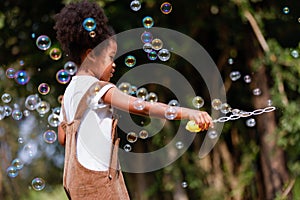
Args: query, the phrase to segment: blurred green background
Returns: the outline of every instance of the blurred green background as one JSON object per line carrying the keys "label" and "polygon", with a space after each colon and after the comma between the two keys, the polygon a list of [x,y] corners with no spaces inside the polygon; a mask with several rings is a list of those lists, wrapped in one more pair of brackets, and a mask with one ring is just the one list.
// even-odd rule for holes
{"label": "blurred green background", "polygon": [[[194,39],[206,49],[218,67],[224,81],[228,103],[231,107],[247,111],[266,107],[269,103],[276,107],[276,111],[254,116],[255,126],[251,127],[246,125],[247,118],[226,122],[219,141],[209,155],[202,159],[198,158],[198,152],[205,133],[198,134],[190,147],[177,161],[162,169],[151,173],[138,174],[124,173],[130,195],[134,199],[176,199],[180,200],[191,199],[300,199],[300,114],[300,80],[300,0],[211,0],[167,1],[173,5],[170,14],[162,14],[160,7],[165,1],[141,0],[141,10],[133,11],[130,7],[131,0],[98,0],[99,5],[103,7],[116,33],[135,28],[143,27],[142,20],[145,16],[153,17],[155,26],[176,30]],[[16,120],[12,114],[3,118],[0,122],[0,160],[1,164],[0,183],[0,199],[8,200],[31,199],[66,199],[62,186],[63,155],[65,150],[56,142],[50,144],[43,141],[43,133],[47,130],[58,131],[48,123],[48,117],[54,109],[60,106],[59,98],[68,84],[60,84],[56,78],[56,74],[68,60],[65,54],[58,60],[51,59],[49,53],[52,48],[59,48],[53,28],[54,22],[52,17],[69,1],[65,0],[40,1],[0,0],[0,94],[10,94],[12,100],[8,103],[2,98],[0,111],[4,112],[4,106],[24,112],[22,119]],[[204,110],[210,110],[210,98],[203,83],[199,77],[193,74],[190,64],[174,59],[165,63],[186,75],[195,90],[205,101]],[[132,144],[134,150],[143,152],[160,147],[168,142],[176,131],[177,123],[170,123],[151,139]],[[40,98],[51,106],[50,111],[41,116],[35,111],[27,111],[25,104],[26,97],[32,94],[38,94]],[[22,169],[17,171],[18,175],[13,178],[8,176],[7,171],[13,160],[23,155],[24,151],[34,151],[32,156],[27,159]],[[27,71],[30,81],[24,85],[19,84],[12,78],[7,77],[8,68]],[[35,41],[39,35],[47,35],[51,40],[51,48],[45,51],[38,49]],[[151,86],[150,90],[156,93],[161,101],[168,103],[170,93],[164,91],[158,86]],[[117,82],[119,77],[128,70],[122,57],[116,61],[118,71],[112,82]],[[31,183],[36,176],[42,178],[46,183],[45,188],[39,191],[35,190]],[[38,86],[42,83],[47,83],[50,87],[50,92],[45,95],[38,93]],[[231,71],[239,71],[240,78],[234,81],[230,78]],[[138,122],[147,122],[147,118],[132,116]],[[252,94],[255,88],[260,89],[261,95]],[[245,75],[250,75],[251,82],[244,82]],[[123,135],[123,145],[126,139]]]}

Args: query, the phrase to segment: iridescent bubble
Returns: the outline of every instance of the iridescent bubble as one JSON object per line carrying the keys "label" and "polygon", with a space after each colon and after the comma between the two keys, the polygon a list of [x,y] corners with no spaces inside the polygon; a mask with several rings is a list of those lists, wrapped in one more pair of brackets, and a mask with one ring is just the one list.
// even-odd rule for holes
{"label": "iridescent bubble", "polygon": [[229,104],[227,103],[222,103],[221,106],[220,111],[225,114],[229,113],[230,111],[231,113],[231,108]]}
{"label": "iridescent bubble", "polygon": [[152,61],[157,59],[157,52],[153,50],[149,52],[147,56],[149,60],[153,60]]}
{"label": "iridescent bubble", "polygon": [[0,120],[4,119],[6,115],[6,109],[5,111],[4,107],[0,106]]}
{"label": "iridescent bubble", "polygon": [[4,93],[1,97],[2,102],[5,103],[10,103],[12,99],[11,95],[7,93]]}
{"label": "iridescent bubble", "polygon": [[6,171],[7,175],[11,178],[16,178],[14,177],[18,176],[18,171],[16,167],[14,166],[9,166]]}
{"label": "iridescent bubble", "polygon": [[174,99],[168,102],[169,107],[170,106],[180,107],[180,106],[179,102],[175,99]]}
{"label": "iridescent bubble", "polygon": [[209,130],[207,134],[208,134],[208,136],[210,139],[214,139],[218,137],[218,132],[215,130]]}
{"label": "iridescent bubble", "polygon": [[177,141],[175,144],[175,145],[178,150],[183,149],[184,145],[182,141]]}
{"label": "iridescent bubble", "polygon": [[38,178],[34,178],[31,183],[32,188],[37,191],[40,191],[44,189],[46,184],[44,180],[44,179],[37,177]]}
{"label": "iridescent bubble", "polygon": [[[12,108],[10,106],[6,105],[3,106],[5,112],[5,116],[10,116],[12,112]],[[1,114],[1,108],[0,110],[0,116]],[[1,120],[1,116],[0,118]]]}
{"label": "iridescent bubble", "polygon": [[130,144],[125,144],[123,148],[126,152],[130,152],[132,149],[132,148]]}
{"label": "iridescent bubble", "polygon": [[27,72],[23,70],[20,70],[16,72],[14,76],[14,78],[16,82],[17,83],[21,85],[24,85],[28,83],[30,79],[30,78]]}
{"label": "iridescent bubble", "polygon": [[50,108],[50,104],[48,102],[44,101],[40,101],[36,106],[36,111],[42,116],[48,112],[49,112]]}
{"label": "iridescent bubble", "polygon": [[232,58],[228,58],[228,61],[227,61],[229,65],[233,65],[234,63],[234,59]]}
{"label": "iridescent bubble", "polygon": [[90,37],[93,38],[96,36],[96,32],[94,31],[90,31],[89,34]]}
{"label": "iridescent bubble", "polygon": [[296,50],[292,50],[291,52],[291,56],[296,59],[297,58],[299,58],[299,52]]}
{"label": "iridescent bubble", "polygon": [[153,37],[152,33],[148,31],[144,31],[141,36],[141,39],[143,43],[151,43],[153,39]]}
{"label": "iridescent bubble", "polygon": [[45,142],[50,144],[54,143],[57,139],[57,135],[55,131],[53,130],[48,130],[43,133],[43,138]]}
{"label": "iridescent bubble", "polygon": [[163,14],[169,14],[172,10],[172,5],[168,2],[164,2],[163,4],[162,2],[160,9]]}
{"label": "iridescent bubble", "polygon": [[244,78],[244,82],[247,83],[251,83],[252,80],[250,75],[245,75]]}
{"label": "iridescent bubble", "polygon": [[262,94],[260,93],[262,93],[260,88],[256,88],[254,89],[253,89],[252,93],[254,94],[252,95],[258,96]]}
{"label": "iridescent bubble", "polygon": [[49,49],[51,45],[51,41],[49,37],[46,35],[43,35],[39,36],[36,40],[36,46],[41,50],[45,50]]}
{"label": "iridescent bubble", "polygon": [[137,98],[133,103],[133,107],[137,110],[143,110],[145,107],[145,101],[141,98]]}
{"label": "iridescent bubble", "polygon": [[148,135],[148,131],[144,130],[141,130],[139,133],[139,138],[144,139],[148,138],[149,133]]}
{"label": "iridescent bubble", "polygon": [[131,92],[129,94],[133,96],[137,95],[136,94],[136,92],[138,88],[136,86],[132,85],[131,86]]}
{"label": "iridescent bubble", "polygon": [[187,188],[188,187],[188,183],[185,181],[184,180],[181,184],[182,188]]}
{"label": "iridescent bubble", "polygon": [[118,89],[127,94],[130,94],[131,92],[131,88],[132,90],[131,85],[131,84],[127,82],[123,82],[119,84]]}
{"label": "iridescent bubble", "polygon": [[24,143],[24,139],[22,137],[18,137],[17,141],[18,141],[19,144],[23,144]]}
{"label": "iridescent bubble", "polygon": [[130,7],[133,11],[137,11],[140,10],[141,6],[141,5],[140,1],[136,0],[133,0],[132,2],[131,0]]}
{"label": "iridescent bubble", "polygon": [[152,17],[148,16],[147,16],[143,18],[142,22],[144,27],[146,28],[150,28],[154,25],[154,21]]}
{"label": "iridescent bubble", "polygon": [[95,30],[96,28],[96,20],[95,22],[94,18],[89,18],[91,17],[87,18],[84,20],[82,24],[85,30],[90,31],[88,32]]}
{"label": "iridescent bubble", "polygon": [[152,47],[153,49],[158,51],[158,50],[162,49],[163,45],[163,43],[161,39],[157,38],[156,38],[154,39],[153,39],[151,43],[152,45]]}
{"label": "iridescent bubble", "polygon": [[23,113],[24,116],[27,117],[30,115],[30,111],[28,110],[24,110]]}
{"label": "iridescent bubble", "polygon": [[8,68],[6,71],[6,77],[10,79],[14,78],[15,72],[16,72],[14,68]]}
{"label": "iridescent bubble", "polygon": [[76,64],[72,61],[69,61],[65,63],[64,66],[64,70],[70,75],[74,75],[77,71],[78,68]]}
{"label": "iridescent bubble", "polygon": [[24,66],[25,63],[24,60],[20,60],[19,62],[20,66]]}
{"label": "iridescent bubble", "polygon": [[58,103],[61,104],[63,99],[63,95],[59,95],[57,98]]}
{"label": "iridescent bubble", "polygon": [[146,88],[143,87],[139,88],[136,92],[136,96],[141,99],[145,100],[148,94],[148,92]]}
{"label": "iridescent bubble", "polygon": [[229,78],[233,81],[237,81],[241,76],[240,72],[238,71],[232,71],[229,76],[231,77]]}
{"label": "iridescent bubble", "polygon": [[48,116],[48,122],[50,126],[54,127],[58,127],[59,123],[60,123],[59,116],[59,115],[52,113]]}
{"label": "iridescent bubble", "polygon": [[273,104],[272,100],[270,98],[267,102],[267,106],[272,106]]}
{"label": "iridescent bubble", "polygon": [[175,119],[176,118],[178,113],[176,108],[172,106],[169,106],[165,111],[165,115],[166,119],[171,120]]}
{"label": "iridescent bubble", "polygon": [[165,49],[160,49],[162,50],[159,50],[158,54],[158,58],[162,61],[168,61],[170,58],[171,54],[170,54],[169,50]]}
{"label": "iridescent bubble", "polygon": [[150,53],[152,50],[152,44],[150,43],[146,43],[143,45],[143,49],[146,53]]}
{"label": "iridescent bubble", "polygon": [[284,6],[282,10],[284,14],[289,14],[290,10],[289,7],[285,6],[285,8]]}
{"label": "iridescent bubble", "polygon": [[56,80],[61,84],[65,84],[69,82],[71,78],[70,74],[66,71],[66,70],[63,69],[59,70],[56,74]]}
{"label": "iridescent bubble", "polygon": [[146,96],[146,100],[149,102],[153,103],[158,101],[158,97],[156,93],[152,92],[148,93],[148,95]]}
{"label": "iridescent bubble", "polygon": [[41,83],[38,87],[38,92],[43,95],[47,95],[50,91],[50,86],[46,83]]}
{"label": "iridescent bubble", "polygon": [[249,127],[254,127],[256,124],[256,120],[254,118],[250,118],[246,120],[246,125]]}
{"label": "iridescent bubble", "polygon": [[52,109],[52,113],[58,115],[59,116],[61,111],[61,107],[56,107]]}
{"label": "iridescent bubble", "polygon": [[204,104],[204,99],[202,97],[198,96],[197,96],[193,98],[192,101],[193,106],[198,109],[202,107]]}
{"label": "iridescent bubble", "polygon": [[18,158],[16,158],[11,162],[11,166],[14,166],[17,170],[21,170],[22,169],[24,165],[22,161]]}
{"label": "iridescent bubble", "polygon": [[23,116],[23,113],[18,109],[14,109],[16,110],[13,110],[12,114],[11,114],[13,119],[16,120],[21,120]]}
{"label": "iridescent bubble", "polygon": [[25,107],[30,110],[35,110],[36,106],[41,100],[38,95],[39,94],[32,94],[34,95],[30,95],[26,98],[25,103]]}
{"label": "iridescent bubble", "polygon": [[58,48],[55,47],[51,49],[49,53],[50,58],[53,60],[59,60],[62,56],[62,51]]}
{"label": "iridescent bubble", "polygon": [[138,137],[138,135],[134,132],[129,132],[129,134],[128,132],[126,137],[128,142],[133,143],[137,141]]}
{"label": "iridescent bubble", "polygon": [[128,67],[133,67],[136,63],[136,58],[134,56],[130,55],[128,55],[127,57],[126,55],[125,61],[125,65]]}

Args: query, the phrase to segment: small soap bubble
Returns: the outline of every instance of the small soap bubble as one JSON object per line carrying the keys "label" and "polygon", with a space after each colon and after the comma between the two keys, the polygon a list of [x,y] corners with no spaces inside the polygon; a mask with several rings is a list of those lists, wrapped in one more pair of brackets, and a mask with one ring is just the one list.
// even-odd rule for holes
{"label": "small soap bubble", "polygon": [[228,58],[228,61],[227,61],[229,65],[233,65],[234,63],[234,59],[232,58]]}
{"label": "small soap bubble", "polygon": [[28,110],[24,110],[23,113],[24,116],[27,117],[30,115],[30,111]]}
{"label": "small soap bubble", "polygon": [[20,60],[19,63],[20,66],[24,66],[25,63],[24,60]]}
{"label": "small soap bubble", "polygon": [[148,94],[148,92],[146,88],[142,87],[140,89],[139,87],[137,91],[136,92],[136,96],[141,99],[146,100],[146,98]]}
{"label": "small soap bubble", "polygon": [[128,55],[127,57],[126,55],[125,61],[125,65],[128,67],[133,67],[136,63],[136,58],[134,56],[130,55]]}
{"label": "small soap bubble", "polygon": [[177,141],[175,144],[176,148],[179,150],[183,149],[184,145],[182,141]]}
{"label": "small soap bubble", "polygon": [[50,58],[53,60],[59,60],[62,56],[62,51],[58,48],[55,47],[51,49],[49,53]]}
{"label": "small soap bubble", "polygon": [[40,191],[44,189],[46,184],[44,180],[44,179],[37,177],[38,178],[34,178],[31,183],[32,188],[36,191]]}
{"label": "small soap bubble", "polygon": [[289,7],[285,6],[285,8],[284,6],[282,10],[284,14],[289,14],[290,10]]}
{"label": "small soap bubble", "polygon": [[17,141],[18,141],[19,144],[23,144],[24,143],[24,139],[22,137],[18,137]]}
{"label": "small soap bubble", "polygon": [[56,107],[52,109],[52,113],[58,115],[59,116],[61,111],[61,107]]}
{"label": "small soap bubble", "polygon": [[198,109],[202,107],[204,104],[204,99],[202,97],[198,96],[197,96],[193,98],[192,101],[193,106]]}
{"label": "small soap bubble", "polygon": [[[3,106],[5,112],[5,116],[7,116],[7,117],[11,115],[12,111],[12,108],[10,106],[6,105]],[[1,114],[1,110],[0,112]],[[1,120],[1,116],[0,118]]]}
{"label": "small soap bubble", "polygon": [[94,18],[89,18],[91,17],[87,18],[83,21],[83,22],[82,24],[85,30],[90,32],[91,31],[95,30],[96,28],[96,20],[95,22]]}
{"label": "small soap bubble", "polygon": [[90,31],[89,34],[90,37],[93,38],[96,36],[96,32],[94,31]]}
{"label": "small soap bubble", "polygon": [[227,103],[222,103],[221,106],[220,111],[225,114],[229,113],[230,111],[231,113],[231,108],[229,104]]}
{"label": "small soap bubble", "polygon": [[46,35],[40,35],[36,40],[36,46],[41,50],[45,50],[49,49],[51,45],[51,41],[49,37]]}
{"label": "small soap bubble", "polygon": [[30,110],[35,110],[36,106],[41,100],[37,94],[32,94],[34,95],[30,95],[26,98],[25,103],[25,107]]}
{"label": "small soap bubble", "polygon": [[168,102],[169,107],[170,106],[180,107],[180,106],[179,102],[175,99],[174,99]]}
{"label": "small soap bubble", "polygon": [[129,94],[133,96],[137,95],[136,94],[136,92],[138,88],[136,86],[132,85],[131,86],[131,92]]}
{"label": "small soap bubble", "polygon": [[22,169],[24,165],[22,161],[18,158],[16,158],[11,162],[11,166],[14,166],[17,170],[21,170]]}
{"label": "small soap bubble", "polygon": [[141,8],[141,4],[139,0],[133,0],[132,2],[131,0],[130,7],[133,11],[139,11]]}
{"label": "small soap bubble", "polygon": [[139,138],[144,139],[148,138],[148,134],[149,135],[147,130],[141,130],[139,133]]}
{"label": "small soap bubble", "polygon": [[48,112],[49,112],[50,108],[50,104],[48,102],[44,101],[40,101],[36,106],[36,111],[42,116]]}
{"label": "small soap bubble", "polygon": [[256,124],[256,120],[254,118],[250,118],[246,120],[246,125],[249,127],[254,127]]}
{"label": "small soap bubble", "polygon": [[38,92],[43,95],[47,95],[50,91],[50,86],[46,83],[41,83],[38,87]]}
{"label": "small soap bubble", "polygon": [[210,12],[215,15],[217,15],[219,12],[219,7],[215,5],[212,5],[210,9]]}
{"label": "small soap bubble", "polygon": [[260,88],[255,88],[255,90],[254,88],[252,92],[254,96],[258,96],[262,94],[260,93],[262,93]]}
{"label": "small soap bubble", "polygon": [[140,98],[137,98],[133,103],[133,107],[137,110],[143,110],[145,107],[145,103],[144,99]]}
{"label": "small soap bubble", "polygon": [[20,85],[24,85],[28,83],[30,79],[30,78],[27,72],[23,70],[21,70],[17,71],[14,75],[14,78],[17,84],[18,83]]}
{"label": "small soap bubble", "polygon": [[169,51],[170,50],[164,49],[160,49],[162,50],[159,50],[158,54],[157,54],[159,59],[162,61],[164,61],[164,62],[169,60],[171,55]]}
{"label": "small soap bubble", "polygon": [[14,68],[8,68],[6,71],[6,77],[10,79],[14,78],[14,76],[16,72]]}
{"label": "small soap bubble", "polygon": [[43,134],[43,138],[45,142],[50,144],[54,143],[57,139],[57,135],[55,131],[53,130],[46,130]]}
{"label": "small soap bubble", "polygon": [[71,78],[70,74],[66,71],[66,70],[63,69],[59,70],[56,74],[56,81],[57,79],[58,83],[63,84],[65,84],[69,82]]}
{"label": "small soap bubble", "polygon": [[178,113],[176,108],[172,106],[169,106],[165,111],[165,115],[166,119],[170,120],[174,120],[177,116]]}
{"label": "small soap bubble", "polygon": [[123,93],[130,94],[131,93],[132,87],[130,83],[126,82],[123,82],[118,85],[118,89],[122,91]]}
{"label": "small soap bubble", "polygon": [[270,99],[268,100],[267,101],[267,106],[272,106],[273,104],[272,100]]}
{"label": "small soap bubble", "polygon": [[163,43],[161,39],[157,38],[156,38],[154,39],[153,39],[151,43],[152,45],[152,47],[153,49],[158,51],[158,50],[162,49],[163,45]]}
{"label": "small soap bubble", "polygon": [[147,56],[149,60],[153,61],[157,59],[157,52],[153,50],[151,50],[148,54]]}
{"label": "small soap bubble", "polygon": [[238,71],[232,71],[229,76],[231,77],[229,78],[233,81],[237,81],[241,76],[240,72]]}
{"label": "small soap bubble", "polygon": [[50,126],[54,127],[58,127],[59,123],[60,123],[59,116],[59,115],[52,113],[48,116],[48,122]]}
{"label": "small soap bubble", "polygon": [[147,101],[153,103],[158,101],[158,97],[156,93],[152,92],[151,92],[147,94],[146,99]]}
{"label": "small soap bubble", "polygon": [[251,83],[252,80],[250,75],[245,75],[244,78],[244,82],[247,83]]}
{"label": "small soap bubble", "polygon": [[132,149],[132,148],[130,144],[125,144],[123,148],[126,152],[130,152]]}
{"label": "small soap bubble", "polygon": [[209,130],[207,134],[208,134],[208,136],[210,139],[214,139],[218,137],[218,132],[215,130]]}
{"label": "small soap bubble", "polygon": [[74,75],[76,73],[78,68],[76,64],[72,61],[67,61],[64,65],[64,70],[70,75]]}
{"label": "small soap bubble", "polygon": [[211,107],[212,105],[213,109],[218,110],[220,110],[222,106],[222,101],[219,99],[213,99],[211,102]]}
{"label": "small soap bubble", "polygon": [[18,109],[14,109],[16,110],[13,110],[12,114],[11,114],[13,119],[16,120],[21,120],[23,116],[23,113]]}
{"label": "small soap bubble", "polygon": [[172,5],[168,2],[164,2],[163,4],[162,2],[160,9],[163,14],[169,14],[172,10]]}
{"label": "small soap bubble", "polygon": [[61,104],[63,99],[63,95],[59,95],[57,98],[58,103]]}
{"label": "small soap bubble", "polygon": [[143,25],[145,28],[149,28],[153,27],[154,23],[154,21],[152,17],[148,16],[147,16],[145,17],[144,17],[142,21]]}
{"label": "small soap bubble", "polygon": [[143,45],[143,49],[146,53],[150,53],[152,50],[152,44],[150,43],[146,43]]}
{"label": "small soap bubble", "polygon": [[18,171],[16,167],[14,166],[9,166],[6,171],[6,172],[8,176],[8,177],[12,178],[16,178],[14,177],[18,176]]}
{"label": "small soap bubble", "polygon": [[141,35],[141,39],[143,43],[151,43],[153,39],[153,37],[152,33],[148,31],[144,31]]}
{"label": "small soap bubble", "polygon": [[297,58],[299,58],[299,52],[296,50],[292,50],[291,52],[291,56],[296,59]]}
{"label": "small soap bubble", "polygon": [[12,99],[11,95],[7,93],[4,93],[1,97],[2,102],[5,103],[10,103]]}
{"label": "small soap bubble", "polygon": [[184,180],[181,184],[182,188],[187,188],[188,187],[188,183],[185,181]]}
{"label": "small soap bubble", "polygon": [[128,132],[126,137],[128,142],[133,143],[137,141],[138,137],[138,135],[134,132],[129,132],[129,134]]}

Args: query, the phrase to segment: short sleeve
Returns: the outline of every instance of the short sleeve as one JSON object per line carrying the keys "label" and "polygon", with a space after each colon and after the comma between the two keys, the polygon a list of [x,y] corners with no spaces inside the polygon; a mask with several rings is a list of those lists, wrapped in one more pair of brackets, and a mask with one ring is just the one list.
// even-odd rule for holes
{"label": "short sleeve", "polygon": [[104,84],[104,85],[96,95],[93,99],[93,101],[92,99],[93,103],[95,103],[102,102],[102,98],[106,92],[110,89],[117,86],[115,86],[115,85],[111,83],[106,83],[108,84]]}

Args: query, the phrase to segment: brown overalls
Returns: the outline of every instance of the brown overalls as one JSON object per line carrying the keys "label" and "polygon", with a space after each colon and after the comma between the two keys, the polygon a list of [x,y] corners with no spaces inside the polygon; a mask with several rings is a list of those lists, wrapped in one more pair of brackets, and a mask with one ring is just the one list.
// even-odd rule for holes
{"label": "brown overalls", "polygon": [[[64,119],[61,125],[66,134],[65,151],[65,156],[63,180],[64,188],[69,199],[76,200],[128,200],[130,199],[126,188],[121,170],[118,161],[118,151],[120,138],[117,137],[116,129],[117,121],[116,119],[113,120],[112,131],[112,145],[111,158],[109,170],[105,171],[96,171],[90,170],[81,165],[78,160],[76,154],[77,131],[80,125],[81,119],[87,108],[87,100],[89,93],[89,88],[80,101],[77,108],[73,122],[67,123],[66,115],[62,104],[62,110]],[[103,87],[105,83],[101,82],[100,83]]]}

